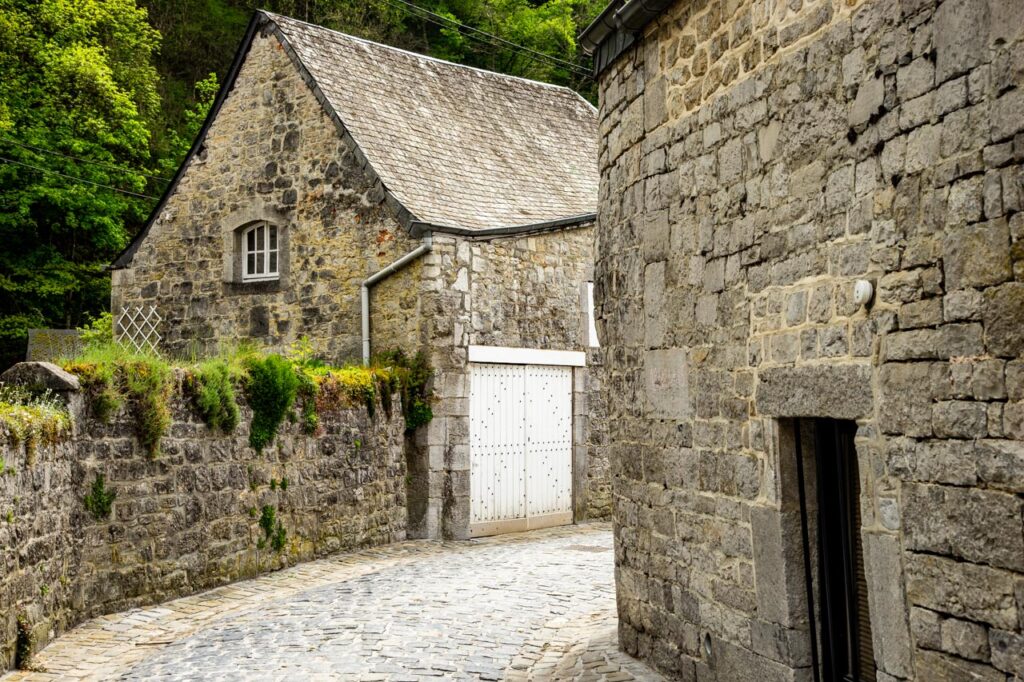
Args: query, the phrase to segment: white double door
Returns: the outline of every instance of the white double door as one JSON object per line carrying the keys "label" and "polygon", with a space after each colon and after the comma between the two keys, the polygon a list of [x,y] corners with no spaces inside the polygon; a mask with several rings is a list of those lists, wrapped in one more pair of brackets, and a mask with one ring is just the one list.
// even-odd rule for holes
{"label": "white double door", "polygon": [[572,523],[572,367],[540,365],[470,363],[470,457],[471,535],[478,536]]}

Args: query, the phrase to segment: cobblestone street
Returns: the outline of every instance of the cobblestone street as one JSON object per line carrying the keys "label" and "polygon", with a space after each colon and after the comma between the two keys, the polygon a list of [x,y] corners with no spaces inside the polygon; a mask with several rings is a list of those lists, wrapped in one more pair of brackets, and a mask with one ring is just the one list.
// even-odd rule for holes
{"label": "cobblestone street", "polygon": [[69,632],[38,653],[34,662],[46,672],[9,674],[4,681],[55,679],[278,679],[409,680],[432,679],[534,680],[655,680],[661,678],[616,649],[611,532],[608,524],[592,524],[457,543],[414,541],[332,557],[157,606],[96,618]]}

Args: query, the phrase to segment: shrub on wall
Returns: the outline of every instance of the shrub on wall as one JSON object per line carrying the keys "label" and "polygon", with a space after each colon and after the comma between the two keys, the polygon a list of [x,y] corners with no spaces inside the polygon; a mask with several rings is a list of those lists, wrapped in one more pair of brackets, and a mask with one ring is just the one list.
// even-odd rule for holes
{"label": "shrub on wall", "polygon": [[259,452],[273,441],[279,426],[291,409],[297,393],[299,381],[292,363],[278,355],[270,355],[262,359],[255,359],[250,362],[246,393],[253,415],[249,440],[251,446]]}
{"label": "shrub on wall", "polygon": [[225,360],[218,358],[201,363],[189,380],[193,402],[197,411],[205,423],[213,430],[231,434],[239,422],[239,408],[237,403],[234,384],[229,365]]}
{"label": "shrub on wall", "polygon": [[433,371],[424,353],[418,351],[412,358],[402,349],[394,349],[377,354],[373,361],[374,367],[385,368],[390,374],[392,383],[384,393],[389,393],[396,389],[400,392],[407,431],[411,431],[429,422],[433,418],[429,386]]}
{"label": "shrub on wall", "polygon": [[105,485],[105,475],[97,473],[94,479],[90,492],[84,497],[83,502],[85,507],[93,516],[97,520],[101,520],[109,518],[112,509],[112,505],[117,496],[116,491],[108,490]]}

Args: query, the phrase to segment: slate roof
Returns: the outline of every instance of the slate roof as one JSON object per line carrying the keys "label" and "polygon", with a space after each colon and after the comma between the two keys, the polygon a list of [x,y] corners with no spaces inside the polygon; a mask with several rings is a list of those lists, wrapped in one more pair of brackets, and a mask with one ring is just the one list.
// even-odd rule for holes
{"label": "slate roof", "polygon": [[547,222],[595,213],[598,193],[597,111],[573,90],[450,63],[357,38],[275,14],[265,13],[315,82],[392,196],[420,222],[474,231]]}
{"label": "slate roof", "polygon": [[223,102],[231,92],[254,37],[265,29],[277,34],[305,74],[318,97],[353,140],[385,188],[386,196],[406,228],[480,235],[548,229],[591,222],[595,217],[598,187],[597,110],[570,89],[467,67],[382,45],[264,11],[256,11],[251,20],[225,80],[187,156],[141,230],[110,266],[125,269],[178,185],[193,156],[199,152]]}

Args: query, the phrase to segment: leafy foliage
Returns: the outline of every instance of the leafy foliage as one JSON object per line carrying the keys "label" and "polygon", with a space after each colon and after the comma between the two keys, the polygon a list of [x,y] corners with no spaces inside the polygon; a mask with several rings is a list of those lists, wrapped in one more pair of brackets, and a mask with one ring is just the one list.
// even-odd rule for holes
{"label": "leafy foliage", "polygon": [[34,639],[31,626],[25,614],[20,612],[16,618],[16,632],[15,655],[14,663],[17,670],[34,670],[35,666],[32,663],[32,658],[34,646]]}
{"label": "leafy foliage", "polygon": [[210,428],[225,433],[231,433],[239,422],[239,409],[236,398],[234,385],[228,363],[218,358],[200,364],[197,371],[192,377],[191,381],[193,402],[199,414]]}
{"label": "leafy foliage", "polygon": [[400,392],[407,431],[411,431],[430,422],[433,417],[429,384],[433,371],[425,355],[420,351],[411,357],[402,349],[394,349],[376,355],[373,360],[374,366],[387,369],[394,379],[391,389],[397,388]]}
{"label": "leafy foliage", "polygon": [[295,400],[299,384],[299,380],[291,362],[278,355],[270,355],[265,358],[252,360],[249,366],[249,377],[246,388],[249,404],[253,411],[253,417],[250,429],[250,445],[259,452],[273,441],[280,424],[289,413]]}
{"label": "leafy foliage", "polygon": [[0,273],[0,363],[6,364],[23,354],[27,326],[75,327],[86,316],[103,311],[109,299],[109,275],[103,270],[145,218],[151,203],[100,185],[142,194],[157,192],[157,184],[144,173],[150,158],[150,126],[159,115],[158,74],[151,60],[159,44],[159,33],[148,24],[146,12],[127,0],[0,0],[0,149],[0,156],[18,163],[0,162]]}
{"label": "leafy foliage", "polygon": [[113,343],[113,315],[109,312],[105,310],[87,324],[79,328],[80,336],[82,342],[85,346],[90,348],[101,347]]}
{"label": "leafy foliage", "polygon": [[[16,443],[24,443],[30,459],[39,444],[49,445],[54,444],[70,433],[71,421],[67,409],[61,400],[48,391],[38,393],[29,391],[19,386],[0,384],[0,423],[5,427],[9,438]],[[0,461],[0,475],[4,467]]]}
{"label": "leafy foliage", "polygon": [[277,514],[273,506],[269,505],[263,505],[259,521],[259,525],[265,536],[258,542],[258,546],[261,550],[269,542],[274,551],[280,553],[285,547],[287,539],[287,533],[281,521],[277,518]]}
{"label": "leafy foliage", "polygon": [[61,362],[64,369],[78,376],[86,390],[93,415],[102,421],[109,421],[123,405],[128,404],[131,410],[137,438],[151,458],[159,455],[160,440],[169,427],[171,419],[169,402],[174,388],[173,371],[169,364],[159,356],[146,354],[132,354],[111,343],[87,347],[82,356]]}
{"label": "leafy foliage", "polygon": [[97,520],[101,520],[109,518],[112,509],[112,505],[117,496],[116,491],[106,489],[105,482],[105,478],[103,474],[97,473],[93,482],[90,493],[85,496],[83,500],[84,506],[93,516]]}

